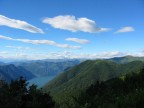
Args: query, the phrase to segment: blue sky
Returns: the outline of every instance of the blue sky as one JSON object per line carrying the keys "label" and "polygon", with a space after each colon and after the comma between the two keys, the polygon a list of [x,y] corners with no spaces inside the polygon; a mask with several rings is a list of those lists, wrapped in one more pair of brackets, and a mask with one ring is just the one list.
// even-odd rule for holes
{"label": "blue sky", "polygon": [[35,59],[58,58],[107,58],[111,57],[128,55],[143,56],[144,54],[144,38],[143,34],[144,30],[144,0],[22,0],[0,0],[0,57],[3,58],[26,59]]}

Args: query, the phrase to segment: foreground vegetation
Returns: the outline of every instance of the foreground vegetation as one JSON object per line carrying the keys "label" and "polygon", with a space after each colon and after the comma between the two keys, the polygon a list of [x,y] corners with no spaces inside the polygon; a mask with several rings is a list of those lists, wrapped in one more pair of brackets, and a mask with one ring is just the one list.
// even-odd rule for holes
{"label": "foreground vegetation", "polygon": [[3,81],[0,82],[0,108],[54,108],[55,104],[55,103],[52,99],[50,95],[47,93],[43,93],[42,90],[39,89],[38,90],[36,85],[33,85],[28,88],[27,89],[27,84],[25,79],[22,78],[24,77],[20,77],[20,79],[13,81],[9,84],[8,84]]}
{"label": "foreground vegetation", "polygon": [[81,107],[84,108],[144,108],[144,70],[143,68],[139,74],[133,73],[119,78],[115,78],[104,82],[101,82],[97,81],[97,83],[93,85],[90,86],[85,92],[81,93],[78,98],[74,97],[74,102],[76,102],[78,106],[75,106],[75,108],[79,106],[79,108]]}
{"label": "foreground vegetation", "polygon": [[[118,78],[114,78],[107,81],[102,81],[100,82],[98,81],[94,84],[89,87],[85,90],[81,90],[67,91],[63,94],[61,93],[55,97],[55,98],[57,102],[57,108],[98,108],[144,108],[144,69],[143,69],[139,72],[141,73],[132,73]],[[57,97],[61,97],[62,101],[59,100],[58,100],[59,98]],[[59,104],[59,101],[61,102]]]}

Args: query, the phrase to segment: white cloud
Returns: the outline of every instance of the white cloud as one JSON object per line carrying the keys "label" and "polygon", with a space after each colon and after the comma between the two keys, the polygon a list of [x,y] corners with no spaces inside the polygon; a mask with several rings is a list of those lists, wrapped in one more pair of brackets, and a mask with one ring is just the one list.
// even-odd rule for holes
{"label": "white cloud", "polygon": [[66,38],[65,40],[74,42],[82,44],[86,44],[90,43],[90,41],[85,39],[73,38]]}
{"label": "white cloud", "polygon": [[42,29],[36,27],[24,21],[17,20],[8,18],[8,17],[1,15],[0,16],[0,26],[7,26],[13,28],[20,29],[33,33],[44,33]]}
{"label": "white cloud", "polygon": [[0,39],[11,40],[15,40],[13,38],[5,36],[0,35]]}
{"label": "white cloud", "polygon": [[32,50],[32,48],[28,47],[16,46],[6,46],[4,47],[11,48],[21,50]]}
{"label": "white cloud", "polygon": [[144,53],[140,51],[136,52],[128,52],[112,51],[103,52],[95,53],[77,53],[68,51],[64,51],[50,52],[49,53],[45,52],[35,52],[31,53],[27,52],[11,52],[1,51],[0,53],[0,57],[7,58],[19,60],[21,59],[34,60],[49,59],[106,59],[116,57],[120,57],[129,55],[134,56],[135,56],[139,57],[144,56]]}
{"label": "white cloud", "polygon": [[119,33],[132,32],[136,30],[132,27],[128,26],[126,27],[124,27],[116,31],[115,33]]}
{"label": "white cloud", "polygon": [[41,53],[37,54],[34,55],[37,55],[32,57],[38,57],[36,58],[32,58],[35,59],[102,59],[106,58],[104,59],[115,57],[119,57],[127,55],[127,53],[120,52],[118,51],[106,52],[92,53],[77,53],[66,51],[59,51],[55,52],[51,52],[47,54],[41,54],[43,53],[39,54]]}
{"label": "white cloud", "polygon": [[94,58],[106,58],[119,57],[126,55],[126,53],[118,51],[112,51],[110,52],[103,52],[93,55]]}
{"label": "white cloud", "polygon": [[68,30],[74,32],[80,31],[85,32],[93,33],[100,32],[104,32],[110,30],[109,28],[105,28],[97,27],[96,22],[87,18],[77,18],[77,20],[75,16],[67,15],[64,16],[60,15],[61,16],[57,16],[53,18],[44,18],[42,21],[43,23],[50,24],[52,27],[61,29],[66,30]]}
{"label": "white cloud", "polygon": [[37,40],[23,39],[17,39],[15,40],[27,43],[36,44],[40,44],[51,45],[56,46],[62,48],[66,48],[75,49],[79,49],[82,47],[78,46],[73,46],[66,44],[61,44],[54,42],[56,41],[48,40]]}
{"label": "white cloud", "polygon": [[22,53],[16,53],[15,58],[17,58],[21,59],[19,58],[24,59],[28,59],[29,55],[28,57],[28,54]]}
{"label": "white cloud", "polygon": [[37,40],[23,39],[16,39],[5,36],[0,35],[0,39],[10,40],[24,42],[25,43],[38,44],[51,45],[62,48],[66,48],[75,49],[79,49],[82,47],[80,46],[73,46],[66,44],[60,44],[54,41],[50,40]]}

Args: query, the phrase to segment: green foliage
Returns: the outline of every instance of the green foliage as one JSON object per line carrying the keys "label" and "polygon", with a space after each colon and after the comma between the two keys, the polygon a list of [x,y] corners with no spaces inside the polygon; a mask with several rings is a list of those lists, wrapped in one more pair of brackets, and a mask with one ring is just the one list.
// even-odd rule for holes
{"label": "green foliage", "polygon": [[140,69],[141,69],[144,64],[143,62],[138,61],[132,62],[125,64],[118,64],[114,62],[106,60],[97,60],[91,61],[93,60],[89,60],[84,62],[72,68],[61,74],[53,80],[49,82],[49,83],[45,85],[44,90],[46,91],[50,91],[55,94],[55,93],[62,92],[68,90],[68,91],[70,90],[72,91],[76,89],[84,89],[88,87],[92,84],[96,83],[96,81],[105,81],[110,79],[113,78],[125,75],[134,71],[134,72],[138,73]]}
{"label": "green foliage", "polygon": [[[114,62],[106,60],[93,60],[95,61],[88,60],[68,70],[53,80],[48,83],[44,88],[45,91],[50,91],[54,99],[59,106],[61,108],[100,108],[102,107],[97,107],[102,104],[103,104],[102,108],[113,108],[117,108],[115,104],[109,104],[111,101],[115,103],[116,96],[120,94],[122,96],[118,97],[118,99],[125,98],[125,95],[123,96],[123,93],[126,93],[132,90],[130,89],[126,89],[128,85],[129,85],[129,87],[133,87],[134,86],[128,84],[130,83],[134,84],[138,86],[139,86],[138,83],[133,80],[135,78],[139,75],[140,69],[143,67],[144,63],[140,61],[136,61],[125,64],[118,64]],[[90,92],[88,93],[83,92],[88,90],[86,90],[86,89],[91,86]],[[113,92],[117,93],[113,95]],[[94,93],[99,93],[97,94],[92,94]],[[94,107],[92,106],[94,103]],[[115,78],[118,77],[120,78]],[[105,99],[104,101],[102,100]]]}
{"label": "green foliage", "polygon": [[[92,85],[81,93],[81,95],[77,96],[77,97],[74,101],[74,103],[78,106],[70,108],[144,108],[144,69],[139,73],[138,74],[134,73],[126,75],[125,79],[123,81],[121,78],[117,78],[111,79],[107,81],[101,82],[97,81],[94,85]],[[68,107],[64,107],[62,108],[66,108]]]}
{"label": "green foliage", "polygon": [[0,108],[45,108],[49,107],[50,108],[54,108],[55,104],[55,103],[52,99],[50,95],[47,93],[43,93],[42,90],[36,88],[38,87],[35,85],[30,86],[28,90],[27,88],[27,84],[25,79],[22,78],[24,77],[20,77],[20,79],[13,81],[9,84],[5,83],[6,82],[1,81],[0,92]]}
{"label": "green foliage", "polygon": [[[13,81],[9,84],[8,84],[0,80],[0,108],[144,108],[144,67],[141,71],[140,69],[144,66],[144,62],[136,61],[125,64],[118,64],[114,62],[106,60],[95,60],[93,61],[89,60],[84,62],[79,65],[67,70],[65,72],[45,86],[44,90],[38,89],[36,85],[33,85],[27,88],[26,80],[21,77],[17,80]],[[43,90],[52,92],[53,99],[49,94],[44,92]],[[54,99],[56,103],[52,100]]]}

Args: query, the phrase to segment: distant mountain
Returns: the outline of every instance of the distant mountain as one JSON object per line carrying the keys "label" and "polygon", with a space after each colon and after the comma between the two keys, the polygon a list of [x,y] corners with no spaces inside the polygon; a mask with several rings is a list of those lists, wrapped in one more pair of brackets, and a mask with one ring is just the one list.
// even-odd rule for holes
{"label": "distant mountain", "polygon": [[125,64],[119,64],[115,62],[107,60],[88,60],[78,65],[73,67],[61,74],[57,77],[49,82],[49,83],[44,86],[44,90],[49,91],[53,92],[51,93],[57,93],[72,90],[72,91],[76,89],[82,89],[86,88],[92,84],[93,84],[97,81],[105,81],[110,79],[113,78],[125,75],[132,72],[139,72],[140,69],[144,66],[144,62],[139,61],[135,61]]}
{"label": "distant mountain", "polygon": [[85,59],[70,59],[66,58],[68,59],[49,59],[37,60],[33,60],[36,61],[40,61],[53,62],[61,62],[74,61],[81,61],[79,62],[87,60]]}
{"label": "distant mountain", "polygon": [[0,61],[0,65],[3,65],[5,63],[1,62]]}
{"label": "distant mountain", "polygon": [[80,63],[81,61],[82,60],[71,59],[73,60],[68,59],[60,60],[62,59],[58,60],[53,60],[49,59],[51,60],[41,60],[31,61],[23,62],[19,62],[13,63],[17,66],[21,66],[23,67],[34,74],[35,75],[40,77],[47,76],[55,76],[67,69],[76,65]]}
{"label": "distant mountain", "polygon": [[9,65],[4,65],[0,66],[0,80],[6,80],[8,82],[15,79],[20,78],[18,77],[22,76],[28,80],[33,78],[36,76],[32,74],[32,73],[20,66],[16,67],[15,65],[11,64]]}
{"label": "distant mountain", "polygon": [[144,61],[144,57],[139,57],[129,56],[125,56],[123,57],[117,57],[109,59],[109,60],[119,63],[126,63],[134,61]]}

